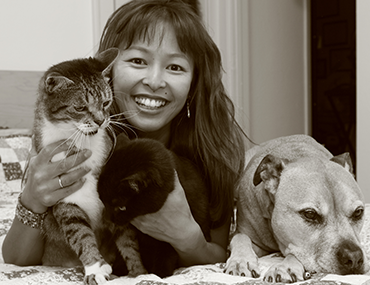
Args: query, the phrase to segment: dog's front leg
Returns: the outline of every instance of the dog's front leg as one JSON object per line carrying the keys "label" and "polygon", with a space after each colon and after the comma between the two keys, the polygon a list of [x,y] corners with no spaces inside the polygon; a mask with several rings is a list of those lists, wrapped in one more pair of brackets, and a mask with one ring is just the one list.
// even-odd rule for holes
{"label": "dog's front leg", "polygon": [[257,278],[260,276],[260,271],[258,263],[258,258],[252,247],[252,243],[249,237],[242,233],[237,233],[232,239],[230,243],[230,247],[231,253],[229,258],[228,258],[224,272],[231,275],[236,275]]}
{"label": "dog's front leg", "polygon": [[266,272],[263,280],[271,283],[276,282],[288,283],[302,281],[305,279],[305,270],[303,266],[300,261],[298,261],[296,257],[292,254],[288,254],[283,261],[275,264],[270,267]]}

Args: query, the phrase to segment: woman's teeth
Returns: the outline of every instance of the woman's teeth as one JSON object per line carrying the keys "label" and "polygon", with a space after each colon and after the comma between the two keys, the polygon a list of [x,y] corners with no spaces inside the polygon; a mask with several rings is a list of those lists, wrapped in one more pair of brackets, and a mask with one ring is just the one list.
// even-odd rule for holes
{"label": "woman's teeth", "polygon": [[164,106],[166,103],[166,101],[164,100],[148,99],[150,98],[135,97],[135,102],[140,105],[150,108],[158,108]]}

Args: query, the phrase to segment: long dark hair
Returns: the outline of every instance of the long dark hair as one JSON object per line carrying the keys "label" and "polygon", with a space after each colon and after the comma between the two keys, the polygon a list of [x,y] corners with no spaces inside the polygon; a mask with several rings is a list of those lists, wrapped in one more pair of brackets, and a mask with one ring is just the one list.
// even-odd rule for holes
{"label": "long dark hair", "polygon": [[197,164],[203,175],[209,190],[212,222],[212,227],[216,228],[228,222],[232,211],[234,199],[233,193],[238,184],[242,172],[244,168],[244,159],[245,149],[244,134],[235,119],[234,105],[226,93],[222,81],[223,72],[220,51],[206,30],[198,14],[188,5],[180,1],[141,0],[129,2],[114,12],[106,24],[100,44],[99,53],[111,47],[127,48],[138,39],[150,41],[158,24],[168,24],[173,28],[177,38],[178,45],[183,53],[192,58],[194,62],[194,74],[188,98],[190,119],[187,114],[187,104],[173,120],[171,126],[171,135],[170,148],[178,154],[187,157]]}

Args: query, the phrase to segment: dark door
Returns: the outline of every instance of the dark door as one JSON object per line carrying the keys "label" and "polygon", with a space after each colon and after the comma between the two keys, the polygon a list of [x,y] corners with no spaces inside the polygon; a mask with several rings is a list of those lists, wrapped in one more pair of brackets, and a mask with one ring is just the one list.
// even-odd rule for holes
{"label": "dark door", "polygon": [[312,134],[315,139],[324,145],[335,155],[345,152],[349,152],[355,168],[356,152],[356,41],[355,12],[355,0],[311,0],[311,31],[312,77]]}

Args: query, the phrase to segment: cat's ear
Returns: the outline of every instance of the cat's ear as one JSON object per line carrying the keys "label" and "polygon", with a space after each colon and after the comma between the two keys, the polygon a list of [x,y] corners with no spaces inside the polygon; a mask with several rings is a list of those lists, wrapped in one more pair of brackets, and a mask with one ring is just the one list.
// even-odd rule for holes
{"label": "cat's ear", "polygon": [[117,48],[109,48],[96,56],[95,58],[101,62],[103,63],[104,68],[102,72],[102,74],[105,79],[109,79],[110,77],[112,67],[114,63],[119,56],[119,49]]}
{"label": "cat's ear", "polygon": [[74,82],[66,77],[56,72],[53,72],[49,74],[48,75],[45,79],[44,84],[46,92],[50,94],[54,93],[56,90],[68,87],[69,85],[74,84]]}

